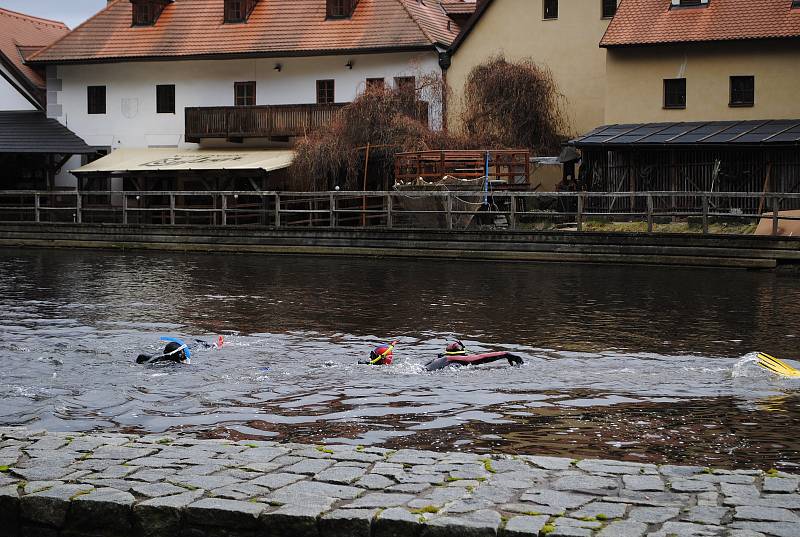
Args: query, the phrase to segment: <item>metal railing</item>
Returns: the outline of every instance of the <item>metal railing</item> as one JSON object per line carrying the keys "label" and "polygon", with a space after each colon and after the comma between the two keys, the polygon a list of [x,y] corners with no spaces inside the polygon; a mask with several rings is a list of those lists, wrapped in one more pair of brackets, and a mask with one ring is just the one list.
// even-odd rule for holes
{"label": "metal railing", "polygon": [[681,232],[698,233],[752,234],[760,223],[760,234],[778,235],[782,224],[800,220],[800,193],[641,192],[611,193],[582,192],[572,193],[451,191],[325,192],[177,191],[141,192],[0,191],[0,222],[120,224],[125,225],[191,225],[248,228],[354,228],[444,230],[484,229],[518,231],[556,230],[571,231],[607,231],[661,233]]}

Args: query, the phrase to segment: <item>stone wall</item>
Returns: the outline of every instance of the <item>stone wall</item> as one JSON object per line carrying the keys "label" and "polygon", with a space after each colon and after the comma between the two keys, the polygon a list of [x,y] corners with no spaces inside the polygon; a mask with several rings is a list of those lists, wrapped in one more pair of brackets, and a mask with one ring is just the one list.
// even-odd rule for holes
{"label": "stone wall", "polygon": [[190,437],[52,433],[0,427],[0,537],[159,537],[325,537],[566,536],[628,537],[686,535],[745,537],[800,535],[799,477],[777,471],[741,470],[730,471],[696,467],[530,456],[500,456],[455,452],[441,452],[249,441],[205,440]]}

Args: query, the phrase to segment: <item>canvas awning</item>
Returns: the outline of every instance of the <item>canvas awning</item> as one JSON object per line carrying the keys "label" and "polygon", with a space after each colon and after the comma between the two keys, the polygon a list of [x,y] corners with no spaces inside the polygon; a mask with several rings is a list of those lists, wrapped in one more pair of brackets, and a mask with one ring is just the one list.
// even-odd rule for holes
{"label": "canvas awning", "polygon": [[193,171],[218,170],[262,170],[268,172],[289,167],[293,162],[295,155],[294,151],[285,149],[263,149],[259,150],[241,149],[208,149],[180,150],[172,148],[148,148],[146,149],[119,149],[100,159],[72,171],[75,175],[96,173],[115,174],[132,173]]}

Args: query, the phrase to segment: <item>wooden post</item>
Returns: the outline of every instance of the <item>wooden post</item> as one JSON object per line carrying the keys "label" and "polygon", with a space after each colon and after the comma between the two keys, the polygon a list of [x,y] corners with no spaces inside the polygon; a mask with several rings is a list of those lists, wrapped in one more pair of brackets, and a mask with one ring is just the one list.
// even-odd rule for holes
{"label": "wooden post", "polygon": [[759,202],[758,215],[764,214],[763,213],[765,202],[765,197],[766,193],[770,190],[771,162],[768,162],[767,165],[766,173],[762,191],[762,195]]}
{"label": "wooden post", "polygon": [[123,225],[127,225],[128,223],[128,199],[127,195],[123,192],[122,205],[122,221]]}
{"label": "wooden post", "polygon": [[510,219],[509,226],[511,230],[516,230],[516,198],[513,192],[510,197],[511,202],[510,213]]}
{"label": "wooden post", "polygon": [[652,234],[653,230],[653,200],[652,193],[648,192],[646,200],[647,202],[647,232]]}
{"label": "wooden post", "polygon": [[280,209],[281,202],[280,201],[280,196],[277,192],[275,195],[275,206],[274,210],[275,228],[280,228],[281,224]]}
{"label": "wooden post", "polygon": [[171,225],[175,225],[175,208],[176,204],[175,195],[176,194],[172,193],[170,195],[170,223]]}
{"label": "wooden post", "polygon": [[387,226],[388,230],[393,228],[393,201],[392,197],[391,192],[387,192],[386,197]]}
{"label": "wooden post", "polygon": [[336,227],[336,200],[334,195],[332,191],[329,195],[329,227],[333,228]]}
{"label": "wooden post", "polygon": [[[363,191],[367,191],[368,167],[369,163],[370,149],[370,143],[368,142],[366,146],[365,161],[365,166],[363,182]],[[362,196],[362,205],[361,224],[362,228],[366,226],[366,196]]]}
{"label": "wooden post", "polygon": [[772,235],[777,236],[779,232],[779,220],[780,200],[777,196],[773,196],[772,200],[773,216]]}
{"label": "wooden post", "polygon": [[453,201],[452,196],[449,191],[446,195],[447,196],[446,201],[446,207],[447,229],[452,231],[453,227],[452,215]]}
{"label": "wooden post", "polygon": [[221,225],[226,227],[227,223],[227,197],[225,194],[221,194],[221,205],[220,203],[221,211]]}
{"label": "wooden post", "polygon": [[583,225],[584,198],[584,193],[580,192],[577,196],[577,211],[576,215],[577,227],[577,231],[582,231]]}
{"label": "wooden post", "polygon": [[82,196],[79,190],[76,194],[76,223],[82,223]]}
{"label": "wooden post", "polygon": [[34,195],[35,201],[35,220],[36,224],[41,222],[40,199],[40,195],[37,191]]}
{"label": "wooden post", "polygon": [[703,193],[701,196],[702,202],[702,234],[708,234],[709,230],[708,222],[709,202],[707,194]]}

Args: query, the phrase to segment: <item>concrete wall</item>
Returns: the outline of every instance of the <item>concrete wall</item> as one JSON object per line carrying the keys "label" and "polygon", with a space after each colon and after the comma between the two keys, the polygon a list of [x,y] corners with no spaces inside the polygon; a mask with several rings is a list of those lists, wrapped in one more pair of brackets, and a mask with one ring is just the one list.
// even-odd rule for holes
{"label": "concrete wall", "polygon": [[611,20],[601,18],[601,0],[560,0],[558,20],[543,20],[543,0],[496,0],[490,6],[454,55],[447,76],[453,94],[449,107],[450,127],[457,128],[462,107],[461,103],[464,84],[473,68],[501,52],[510,60],[529,58],[550,68],[564,97],[572,131],[564,134],[574,135],[586,132],[602,124],[604,119],[605,91],[605,50],[598,45]]}
{"label": "concrete wall", "polygon": [[[8,82],[4,76],[0,76],[0,111],[31,110],[36,110],[35,106],[21,94]],[[14,78],[5,67],[0,64],[0,70],[6,76]]]}
{"label": "concrete wall", "polygon": [[[439,71],[436,54],[432,52],[307,58],[142,62],[58,66],[58,77],[62,88],[53,95],[57,101],[49,103],[50,113],[91,145],[115,148],[159,146],[197,147],[184,142],[184,108],[199,106],[232,106],[234,102],[234,81],[257,81],[257,105],[315,103],[316,99],[316,79],[335,79],[335,102],[350,102],[364,87],[366,78],[383,77],[390,82],[394,76],[416,75]],[[176,84],[176,114],[156,114],[156,88],[157,84]],[[107,114],[90,116],[87,111],[87,89],[88,85],[105,85],[107,89]],[[354,63],[351,71],[344,66],[350,59]],[[273,70],[276,63],[282,64],[281,72]]]}
{"label": "concrete wall", "polygon": [[[795,40],[768,42],[742,42],[718,44],[697,44],[609,49],[607,57],[607,91],[605,123],[673,122],[703,120],[730,120],[800,118],[800,48]],[[729,107],[729,77],[736,75],[755,75],[755,107]],[[683,78],[687,79],[687,104],[685,109],[663,109],[663,78]]]}

